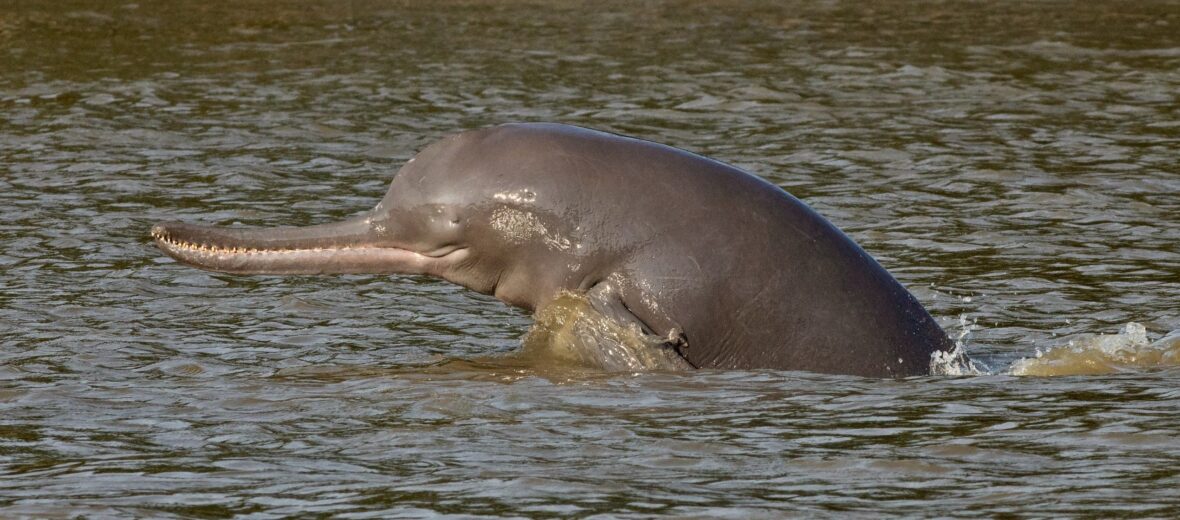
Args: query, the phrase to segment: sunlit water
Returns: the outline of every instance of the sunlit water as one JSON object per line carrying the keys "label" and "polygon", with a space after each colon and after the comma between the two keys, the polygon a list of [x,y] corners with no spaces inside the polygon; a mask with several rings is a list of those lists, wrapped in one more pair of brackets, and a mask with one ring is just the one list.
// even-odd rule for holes
{"label": "sunlit water", "polygon": [[[752,517],[902,514],[940,516],[1175,516],[1180,510],[1180,13],[1175,3],[675,3],[519,5],[509,2],[437,5],[354,2],[0,2],[0,517],[279,517],[298,514],[357,518],[443,514],[541,517],[570,515]],[[972,375],[882,380],[783,372],[603,373],[570,358],[515,356],[532,319],[497,302],[433,280],[408,277],[229,277],[187,269],[163,257],[146,239],[151,222],[175,218],[228,224],[297,225],[337,219],[372,206],[399,165],[427,143],[458,130],[522,120],[574,123],[664,142],[740,165],[783,186],[841,226],[908,286],[976,362]]]}

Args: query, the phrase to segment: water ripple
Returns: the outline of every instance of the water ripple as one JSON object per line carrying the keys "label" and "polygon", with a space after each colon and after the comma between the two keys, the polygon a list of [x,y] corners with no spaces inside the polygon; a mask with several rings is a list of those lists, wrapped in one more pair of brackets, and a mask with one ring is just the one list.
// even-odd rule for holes
{"label": "water ripple", "polygon": [[[1175,350],[1180,288],[1180,176],[1177,171],[1180,17],[1170,2],[1001,5],[934,2],[865,4],[652,2],[602,7],[560,1],[544,9],[508,1],[424,5],[273,3],[260,10],[225,2],[70,3],[18,4],[0,14],[0,237],[0,517],[57,517],[516,516],[729,517],[929,515],[1170,516],[1179,506],[1176,364],[1138,365],[1117,356]],[[538,372],[484,358],[515,350],[531,319],[486,297],[418,277],[231,277],[179,268],[146,243],[151,222],[179,218],[225,224],[298,225],[337,219],[372,206],[401,162],[447,132],[516,120],[554,120],[636,135],[730,161],[780,184],[841,226],[887,266],[993,374],[889,381],[781,372],[705,372],[683,375]],[[1079,350],[1083,354],[1113,353],[1115,371],[1103,376],[1017,377],[1005,372],[1018,359],[1050,364]]]}

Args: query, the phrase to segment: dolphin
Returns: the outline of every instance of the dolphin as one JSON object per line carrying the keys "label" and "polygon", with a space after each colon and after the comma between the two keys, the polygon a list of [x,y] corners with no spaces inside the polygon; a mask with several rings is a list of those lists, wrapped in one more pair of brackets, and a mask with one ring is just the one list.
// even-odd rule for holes
{"label": "dolphin", "polygon": [[563,294],[577,294],[611,322],[636,330],[684,368],[797,370],[876,377],[903,377],[930,373],[932,354],[952,351],[953,344],[916,298],[856,243],[803,202],[761,178],[730,165],[669,146],[585,128],[551,123],[509,124],[452,135],[426,147],[399,170],[384,198],[370,211],[340,222],[302,227],[246,228],[167,222],[155,225],[150,232],[159,248],[179,262],[207,270],[238,274],[382,273],[424,275],[440,278],[533,312],[542,312]]}

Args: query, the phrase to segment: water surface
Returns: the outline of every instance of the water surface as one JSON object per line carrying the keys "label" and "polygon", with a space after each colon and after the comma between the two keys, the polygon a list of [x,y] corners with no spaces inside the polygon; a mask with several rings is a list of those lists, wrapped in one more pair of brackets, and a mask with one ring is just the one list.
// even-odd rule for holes
{"label": "water surface", "polygon": [[[609,4],[357,2],[0,2],[0,504],[3,517],[280,517],[299,514],[348,518],[439,515],[644,517],[655,514],[748,517],[905,514],[940,516],[1175,516],[1180,509],[1180,370],[1175,359],[1180,305],[1180,8],[1175,2],[907,3],[659,2]],[[510,121],[561,121],[652,139],[734,163],[785,187],[842,227],[906,284],[985,369],[985,375],[889,381],[774,371],[623,374],[523,367],[485,359],[517,349],[532,319],[489,298],[414,276],[232,277],[186,269],[163,257],[147,240],[151,222],[176,218],[225,224],[300,225],[338,219],[373,206],[402,162],[443,134]],[[1013,376],[1028,365],[1071,376]]]}

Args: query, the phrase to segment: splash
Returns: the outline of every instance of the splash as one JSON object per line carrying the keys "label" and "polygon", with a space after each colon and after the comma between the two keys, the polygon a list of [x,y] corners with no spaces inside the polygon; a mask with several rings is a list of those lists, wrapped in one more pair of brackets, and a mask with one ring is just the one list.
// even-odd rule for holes
{"label": "splash", "polygon": [[537,313],[534,325],[525,337],[521,351],[513,356],[539,369],[546,366],[569,367],[615,372],[624,371],[645,371],[682,370],[691,367],[659,338],[643,332],[635,325],[624,326],[595,310],[585,296],[563,291],[556,299]]}
{"label": "splash", "polygon": [[954,340],[955,347],[949,352],[937,351],[931,355],[930,370],[931,375],[948,375],[952,376],[983,375],[991,373],[990,368],[978,361],[970,359],[966,353],[966,344],[972,333],[980,328],[976,320],[968,321],[965,315],[959,315],[959,332]]}
{"label": "splash", "polygon": [[1042,352],[1038,349],[1035,358],[1026,358],[1016,361],[1009,370],[1012,375],[1033,376],[1089,375],[1101,375],[1180,366],[1180,330],[1174,331],[1159,340],[1151,342],[1143,325],[1133,322],[1125,325],[1121,333],[1114,334],[1085,336]]}

